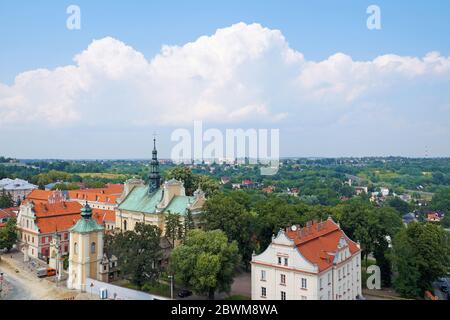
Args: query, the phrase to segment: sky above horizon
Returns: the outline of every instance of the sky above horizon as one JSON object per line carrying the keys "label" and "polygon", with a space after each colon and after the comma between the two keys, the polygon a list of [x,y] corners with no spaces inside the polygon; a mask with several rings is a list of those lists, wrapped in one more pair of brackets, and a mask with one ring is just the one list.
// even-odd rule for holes
{"label": "sky above horizon", "polygon": [[[193,121],[202,121],[204,129],[216,128],[225,133],[225,129],[280,129],[280,153],[281,157],[400,156],[450,156],[450,2],[434,1],[230,1],[57,1],[20,1],[1,0],[0,5],[0,155],[19,158],[69,158],[74,159],[151,158],[153,132],[157,132],[160,157],[167,158],[175,144],[170,138],[175,129],[184,128],[193,131]],[[74,3],[81,9],[81,30],[68,30],[66,8]],[[366,25],[368,6],[374,4],[381,8],[381,30],[369,30]]]}

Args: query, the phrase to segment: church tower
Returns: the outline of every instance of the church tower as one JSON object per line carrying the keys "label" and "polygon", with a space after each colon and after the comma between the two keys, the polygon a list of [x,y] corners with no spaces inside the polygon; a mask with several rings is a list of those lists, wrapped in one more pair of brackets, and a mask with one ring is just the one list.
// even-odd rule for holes
{"label": "church tower", "polygon": [[69,247],[69,276],[67,282],[68,288],[77,290],[86,291],[87,285],[87,278],[101,280],[100,269],[100,263],[103,257],[103,241],[104,227],[98,224],[92,217],[92,210],[87,203],[81,210],[81,217],[70,230]]}
{"label": "church tower", "polygon": [[149,188],[149,193],[152,193],[159,189],[160,187],[161,182],[161,178],[159,172],[159,163],[157,157],[156,143],[156,139],[154,137],[153,141],[154,143],[154,147],[152,153],[152,159],[150,165]]}

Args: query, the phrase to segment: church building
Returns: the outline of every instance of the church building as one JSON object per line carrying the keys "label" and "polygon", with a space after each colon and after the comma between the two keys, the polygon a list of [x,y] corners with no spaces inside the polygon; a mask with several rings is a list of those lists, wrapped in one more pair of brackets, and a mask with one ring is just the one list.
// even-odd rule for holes
{"label": "church building", "polygon": [[183,182],[174,179],[164,182],[161,187],[161,177],[159,171],[159,162],[157,158],[156,142],[154,138],[154,147],[152,152],[152,156],[149,180],[147,184],[143,181],[139,179],[131,179],[125,182],[124,191],[122,195],[118,200],[119,203],[116,209],[116,228],[122,231],[134,230],[136,223],[142,223],[151,224],[159,227],[163,235],[165,234],[165,217],[168,213],[179,214],[182,223],[189,211],[192,215],[195,224],[196,218],[201,211],[205,200],[205,193],[199,189],[191,196],[186,196]]}
{"label": "church building", "polygon": [[67,282],[68,288],[77,290],[86,291],[87,285],[87,278],[98,280],[102,280],[102,275],[101,270],[103,255],[103,243],[104,227],[98,224],[92,217],[92,210],[87,203],[81,210],[81,217],[74,226],[70,228],[69,247],[69,276]]}

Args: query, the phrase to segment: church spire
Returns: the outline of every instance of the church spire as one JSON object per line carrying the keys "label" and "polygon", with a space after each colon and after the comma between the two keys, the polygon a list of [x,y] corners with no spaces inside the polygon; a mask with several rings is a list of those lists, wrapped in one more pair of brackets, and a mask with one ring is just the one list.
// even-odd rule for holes
{"label": "church spire", "polygon": [[149,187],[149,193],[152,193],[159,189],[161,181],[161,178],[159,172],[159,162],[157,158],[156,140],[155,135],[153,139],[154,147],[152,153],[152,159],[150,165]]}

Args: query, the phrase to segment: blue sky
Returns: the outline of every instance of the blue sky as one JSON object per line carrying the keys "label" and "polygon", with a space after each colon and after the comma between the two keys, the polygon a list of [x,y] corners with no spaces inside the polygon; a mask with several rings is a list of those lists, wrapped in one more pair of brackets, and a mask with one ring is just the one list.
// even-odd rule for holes
{"label": "blue sky", "polygon": [[[250,25],[255,22],[268,29],[280,31],[290,49],[302,54],[307,61],[321,62],[338,53],[343,53],[355,61],[372,61],[378,57],[389,54],[422,59],[429,52],[439,52],[443,58],[450,56],[450,2],[435,1],[154,1],[15,1],[1,0],[0,5],[0,83],[9,88],[13,87],[15,77],[24,72],[43,68],[49,70],[74,64],[74,56],[86,50],[93,40],[110,37],[127,45],[150,61],[161,52],[162,45],[183,47],[186,43],[195,42],[200,36],[213,36],[217,29],[229,27],[240,22]],[[388,77],[392,84],[388,93],[377,90],[365,93],[372,101],[343,98],[324,123],[317,110],[325,110],[332,102],[296,100],[289,91],[281,98],[278,90],[270,94],[233,101],[234,104],[265,105],[254,109],[263,114],[275,115],[288,114],[279,123],[255,122],[244,119],[230,127],[283,127],[281,134],[281,153],[285,156],[408,155],[423,156],[425,147],[430,149],[429,154],[437,156],[450,156],[450,148],[443,143],[450,138],[448,129],[450,102],[448,91],[449,79],[445,70],[445,75],[406,76],[395,74]],[[31,121],[25,128],[17,122],[0,123],[0,128],[4,133],[0,139],[0,154],[21,157],[60,157],[83,158],[148,157],[151,151],[141,147],[151,139],[150,132],[159,131],[163,156],[169,155],[171,145],[169,140],[170,132],[181,125],[190,128],[189,124],[169,123],[157,118],[152,124],[151,118],[155,112],[153,108],[147,125],[137,128],[131,123],[121,123],[127,129],[119,129],[117,123],[111,118],[108,124],[93,121],[83,114],[60,126],[40,126]],[[366,7],[376,3],[381,9],[382,30],[368,30],[366,26]],[[67,18],[66,9],[71,3],[81,7],[81,30],[69,30],[65,27]],[[75,101],[74,111],[88,100],[107,105],[111,101],[94,97],[91,91]],[[356,132],[377,130],[391,137],[383,142],[367,144],[364,140],[377,141],[379,133],[364,132],[365,139],[353,140]],[[361,109],[366,114],[387,114],[379,123],[361,121]],[[319,105],[310,113],[307,109],[300,113],[293,107],[296,103],[304,105]],[[228,128],[231,124],[211,120],[210,127]],[[14,93],[31,101],[36,97],[28,90],[26,95],[14,89]],[[107,149],[101,141],[109,141],[115,139],[111,145],[123,147]],[[350,85],[356,83],[355,77],[344,86],[351,92]],[[93,134],[99,144],[86,143]],[[187,101],[196,97],[181,95],[180,99]],[[260,86],[265,89],[272,84],[268,81]],[[17,137],[17,143],[10,144],[12,136]],[[4,97],[10,98],[13,94],[11,89]],[[1,89],[0,91],[0,116],[2,111]],[[289,105],[278,110],[281,103]],[[307,119],[309,124],[301,123],[302,119]],[[386,81],[383,74],[379,81]],[[136,94],[132,87],[129,94]],[[364,88],[376,86],[370,83]],[[197,102],[192,108],[200,108]],[[181,85],[174,81],[173,87]],[[116,99],[125,102],[122,96]],[[216,97],[226,93],[218,92]],[[136,117],[142,116],[137,110]],[[33,126],[38,133],[33,133]],[[89,105],[90,110],[96,106]]]}

